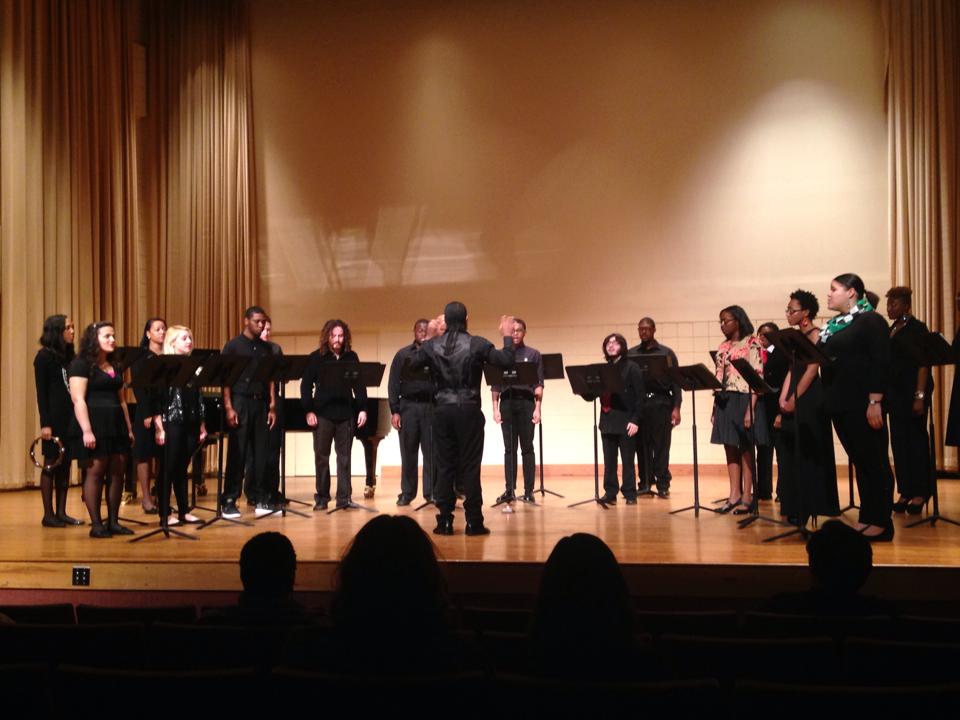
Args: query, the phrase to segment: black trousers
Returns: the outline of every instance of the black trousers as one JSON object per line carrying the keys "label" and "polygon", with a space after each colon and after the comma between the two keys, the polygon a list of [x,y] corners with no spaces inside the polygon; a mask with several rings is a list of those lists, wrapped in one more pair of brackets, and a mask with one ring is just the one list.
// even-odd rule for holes
{"label": "black trousers", "polygon": [[655,485],[659,491],[669,491],[672,475],[669,468],[669,456],[672,437],[672,426],[671,419],[673,406],[669,399],[663,400],[656,396],[646,400],[642,411],[639,438],[634,438],[637,451],[637,473],[641,486],[645,490]]}
{"label": "black trousers", "polygon": [[467,522],[472,523],[482,522],[482,494],[480,477],[484,437],[485,420],[479,404],[465,405],[440,405],[436,407],[434,419],[434,435],[437,463],[437,480],[435,490],[437,507],[442,515],[452,515],[456,499],[454,488],[460,482],[465,496],[463,505]]}
{"label": "black trousers", "polygon": [[[281,440],[283,431],[283,418],[280,410],[281,406],[278,402],[275,426],[271,429],[268,428],[266,459],[264,470],[263,495],[262,502],[270,502],[279,497]],[[248,455],[245,470],[245,478],[251,477],[254,472],[252,455]]]}
{"label": "black trousers", "polygon": [[515,398],[509,397],[505,399],[501,397],[500,403],[501,425],[505,451],[505,462],[504,466],[506,492],[515,493],[517,476],[517,448],[519,444],[522,461],[524,488],[524,494],[533,494],[536,465],[536,458],[534,448],[534,440],[535,426],[532,421],[535,404],[534,400],[520,397]]}
{"label": "black trousers", "polygon": [[890,522],[893,502],[892,496],[894,483],[888,457],[888,439],[886,423],[880,430],[873,430],[866,421],[865,410],[853,410],[833,414],[832,419],[835,430],[848,456],[855,467],[861,504],[859,522],[884,527]]}
{"label": "black trousers", "polygon": [[245,480],[245,493],[249,501],[256,503],[267,500],[265,486],[265,468],[267,456],[268,429],[267,422],[267,400],[234,394],[231,402],[238,416],[239,425],[230,431],[225,474],[223,497],[224,502],[236,502],[239,498],[244,482],[244,477],[248,457],[252,456],[252,472],[248,474]]}
{"label": "black trousers", "polygon": [[181,520],[190,509],[188,490],[188,478],[190,461],[193,453],[197,448],[199,437],[199,424],[192,423],[188,424],[172,423],[164,423],[165,437],[165,445],[160,449],[164,452],[166,473],[160,475],[161,486],[158,495],[161,518],[170,514],[170,491],[172,486],[176,499],[178,514]]}
{"label": "black trousers", "polygon": [[351,471],[351,455],[354,421],[352,417],[339,421],[332,421],[317,415],[318,424],[313,431],[316,479],[315,492],[315,502],[328,502],[330,498],[331,474],[329,461],[332,443],[337,454],[337,474],[336,505],[341,506],[349,502],[352,496]]}
{"label": "black trousers", "polygon": [[429,501],[434,495],[433,429],[432,429],[434,406],[429,402],[405,402],[401,411],[401,427],[399,433],[402,468],[401,473],[401,496],[407,499],[414,499],[417,494],[419,470],[419,452],[423,453],[423,497]]}
{"label": "black trousers", "polygon": [[919,417],[913,414],[912,408],[896,411],[891,411],[888,415],[896,481],[899,494],[907,498],[918,497],[929,497],[931,493],[931,463],[929,437],[927,426],[927,413]]}
{"label": "black trousers", "polygon": [[[604,466],[603,481],[605,496],[616,498],[619,488],[627,499],[636,498],[637,490],[634,463],[634,456],[636,452],[636,443],[634,437],[630,437],[624,432],[623,434],[601,433]],[[618,466],[618,451],[622,462],[623,467],[622,476],[622,487],[618,488],[617,470]]]}

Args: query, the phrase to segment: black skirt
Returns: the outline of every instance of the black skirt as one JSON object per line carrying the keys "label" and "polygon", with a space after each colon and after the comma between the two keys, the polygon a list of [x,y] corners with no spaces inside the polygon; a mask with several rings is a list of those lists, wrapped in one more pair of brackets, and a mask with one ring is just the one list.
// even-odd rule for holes
{"label": "black skirt", "polygon": [[716,392],[714,399],[714,418],[711,443],[746,448],[755,445],[770,446],[770,437],[764,404],[757,401],[754,412],[753,427],[747,430],[744,425],[744,418],[750,402],[751,394],[726,391]]}

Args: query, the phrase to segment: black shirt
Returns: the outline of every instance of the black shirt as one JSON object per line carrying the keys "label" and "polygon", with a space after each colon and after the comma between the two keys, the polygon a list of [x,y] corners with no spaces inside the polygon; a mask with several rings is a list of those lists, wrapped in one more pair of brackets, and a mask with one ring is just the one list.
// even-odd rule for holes
{"label": "black shirt", "polygon": [[231,388],[232,393],[240,395],[261,395],[266,396],[267,390],[264,383],[252,380],[262,358],[272,355],[272,350],[267,343],[258,338],[250,339],[245,334],[241,334],[226,343],[222,351],[223,355],[237,355],[254,358],[248,364],[241,375]]}
{"label": "black shirt", "polygon": [[891,366],[889,337],[887,323],[879,314],[873,311],[855,313],[849,326],[829,337],[825,343],[822,338],[818,346],[833,362],[822,367],[821,374],[825,391],[825,404],[828,412],[866,411],[869,393],[883,394],[888,390]]}
{"label": "black shirt", "polygon": [[[921,321],[911,316],[901,328],[890,337],[891,359],[892,363],[890,387],[884,399],[885,408],[891,412],[912,412],[913,396],[916,391],[916,384],[919,367],[914,360],[909,348],[916,345],[919,339],[929,333],[927,326]],[[934,384],[932,373],[928,373],[925,389],[926,396],[924,402],[929,403]]]}
{"label": "black shirt", "polygon": [[[646,392],[658,395],[664,395],[670,398],[675,408],[679,408],[682,403],[683,391],[678,383],[674,382],[667,376],[659,378],[645,378],[645,384]],[[646,345],[642,343],[629,349],[629,354],[663,356],[667,357],[667,367],[679,367],[678,359],[674,351],[670,348],[661,344],[654,339]]]}
{"label": "black shirt", "polygon": [[40,348],[34,360],[37,402],[41,427],[52,427],[55,434],[66,432],[73,416],[73,404],[69,392],[65,361],[54,352],[46,348]]}
{"label": "black shirt", "polygon": [[404,366],[413,360],[417,353],[419,347],[415,342],[400,349],[396,354],[391,364],[388,383],[388,396],[391,413],[399,414],[405,405],[404,401],[432,401],[435,390],[432,380],[425,379],[405,379],[401,377]]}
{"label": "black shirt", "polygon": [[515,359],[513,340],[511,336],[504,337],[504,348],[498,351],[491,342],[482,337],[472,336],[465,331],[449,332],[425,342],[415,353],[412,362],[413,367],[430,365],[436,384],[436,401],[438,405],[479,405],[481,400],[480,392],[483,364],[488,363],[501,367],[511,367]]}
{"label": "black shirt", "polygon": [[627,423],[640,424],[645,392],[645,384],[643,373],[635,363],[627,361],[625,358],[617,362],[623,381],[623,390],[607,395],[601,396],[601,413],[598,425],[601,433],[625,434]]}
{"label": "black shirt", "polygon": [[367,395],[365,387],[361,385],[346,389],[322,387],[318,385],[320,366],[333,363],[356,363],[360,360],[354,351],[345,351],[338,357],[330,351],[322,353],[319,349],[311,353],[301,381],[301,404],[306,412],[312,412],[332,422],[340,422],[351,418],[359,411],[366,410]]}

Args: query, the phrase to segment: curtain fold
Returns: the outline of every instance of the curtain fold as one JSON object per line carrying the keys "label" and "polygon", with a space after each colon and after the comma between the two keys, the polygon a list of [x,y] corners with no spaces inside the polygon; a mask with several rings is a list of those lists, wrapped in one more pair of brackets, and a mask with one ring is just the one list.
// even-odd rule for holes
{"label": "curtain fold", "polygon": [[130,59],[125,39],[129,4],[118,0],[86,3],[4,0],[0,33],[0,113],[0,174],[3,198],[0,237],[2,248],[2,336],[0,340],[0,488],[21,486],[36,477],[25,451],[38,430],[31,362],[45,315],[57,312],[70,313],[79,327],[98,318],[113,319],[122,337],[134,327],[139,310],[135,295],[138,271],[133,250],[139,245],[136,183],[135,128],[130,111]]}
{"label": "curtain fold", "polygon": [[235,0],[214,0],[210,2],[151,0],[145,4],[146,25],[150,28],[148,41],[149,91],[147,130],[152,164],[146,176],[147,200],[146,233],[156,241],[157,302],[171,322],[188,318],[199,346],[217,347],[238,331],[243,308],[257,302],[258,280],[256,264],[252,107],[252,91],[246,3]]}
{"label": "curtain fold", "polygon": [[[256,301],[252,99],[246,6],[244,0],[213,0],[204,3],[112,0],[0,0],[0,489],[35,484],[37,475],[25,452],[39,430],[31,365],[45,316],[59,311],[73,316],[79,332],[87,323],[103,318],[115,322],[121,343],[136,343],[145,317],[158,314],[195,329],[198,345],[217,347],[237,330],[243,308]],[[146,117],[138,119],[134,94],[145,81]],[[138,78],[135,54],[145,44],[147,77]],[[137,31],[148,27],[146,39]]]}
{"label": "curtain fold", "polygon": [[[887,59],[886,98],[888,133],[890,250],[892,283],[913,288],[913,313],[952,340],[957,329],[954,297],[960,287],[960,232],[957,221],[960,210],[960,145],[958,141],[960,109],[960,8],[954,0],[884,0],[883,9],[887,32]],[[944,426],[954,369],[950,367],[938,371],[935,404],[938,435],[936,446],[942,448]],[[957,468],[957,453],[951,447],[941,460],[948,467]]]}

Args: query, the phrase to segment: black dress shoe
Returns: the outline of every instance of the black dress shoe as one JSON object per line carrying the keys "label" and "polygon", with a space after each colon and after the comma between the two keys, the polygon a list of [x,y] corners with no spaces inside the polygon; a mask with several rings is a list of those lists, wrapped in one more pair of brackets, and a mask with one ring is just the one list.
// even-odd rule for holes
{"label": "black dress shoe", "polygon": [[70,516],[65,513],[61,514],[57,514],[57,518],[69,526],[81,526],[85,524],[84,520],[77,519]]}
{"label": "black dress shoe", "polygon": [[329,500],[323,501],[325,500],[317,500],[313,508],[314,511],[326,510],[329,504]]}
{"label": "black dress shoe", "polygon": [[893,512],[898,513],[903,513],[908,510],[909,499],[902,496],[893,505]]}
{"label": "black dress shoe", "polygon": [[453,523],[453,516],[451,515],[438,514],[436,517],[437,521],[437,525],[434,529],[433,534],[451,536],[454,534]]}
{"label": "black dress shoe", "polygon": [[605,504],[614,505],[617,503],[617,496],[605,495],[600,497],[600,501]]}
{"label": "black dress shoe", "polygon": [[413,500],[411,498],[407,498],[401,495],[397,498],[396,505],[399,506],[409,506]]}
{"label": "black dress shoe", "polygon": [[482,521],[473,523],[467,522],[465,530],[465,534],[470,536],[485,535],[490,534],[491,531],[484,525]]}
{"label": "black dress shoe", "polygon": [[652,492],[650,484],[644,483],[638,487],[638,494],[647,494]]}
{"label": "black dress shoe", "polygon": [[892,522],[889,522],[886,527],[881,533],[873,535],[868,535],[865,533],[866,527],[860,530],[860,532],[869,542],[889,542],[893,540],[894,534],[894,527]]}
{"label": "black dress shoe", "polygon": [[67,523],[55,516],[48,517],[42,517],[42,526],[50,528],[61,528],[66,527]]}
{"label": "black dress shoe", "polygon": [[657,496],[662,499],[669,499],[670,495],[669,489],[659,490],[655,491]]}
{"label": "black dress shoe", "polygon": [[535,504],[536,502],[534,495],[531,493],[526,493],[518,497],[519,501],[526,503]]}
{"label": "black dress shoe", "polygon": [[501,504],[515,501],[516,497],[513,491],[507,491],[496,499],[496,504]]}
{"label": "black dress shoe", "polygon": [[123,526],[118,523],[114,522],[109,524],[108,528],[111,533],[115,535],[134,535],[135,533],[128,528]]}
{"label": "black dress shoe", "polygon": [[625,501],[627,505],[636,505],[637,503],[637,498],[635,497],[627,497]]}
{"label": "black dress shoe", "polygon": [[101,524],[92,525],[89,535],[92,538],[108,538],[112,537],[111,531],[105,526]]}

